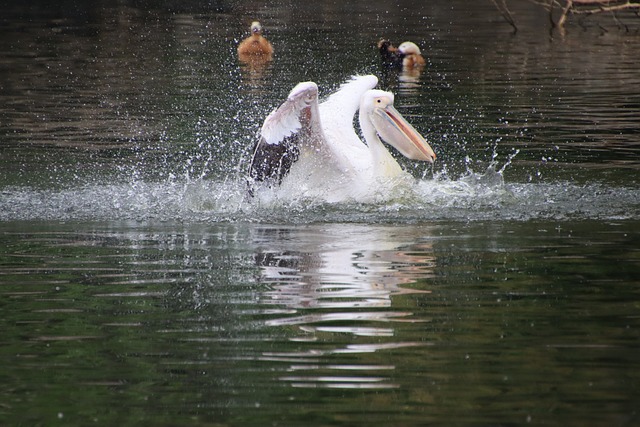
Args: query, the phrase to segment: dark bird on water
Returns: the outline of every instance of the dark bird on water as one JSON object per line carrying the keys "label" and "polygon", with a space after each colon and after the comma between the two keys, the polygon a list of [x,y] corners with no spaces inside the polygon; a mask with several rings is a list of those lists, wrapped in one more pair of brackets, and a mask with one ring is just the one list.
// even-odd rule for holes
{"label": "dark bird on water", "polygon": [[408,41],[404,42],[397,47],[394,46],[389,40],[381,39],[377,44],[379,52],[381,56],[382,64],[387,67],[394,68],[400,68],[409,69],[417,67],[423,67],[426,63],[426,62],[419,48],[415,43]]}

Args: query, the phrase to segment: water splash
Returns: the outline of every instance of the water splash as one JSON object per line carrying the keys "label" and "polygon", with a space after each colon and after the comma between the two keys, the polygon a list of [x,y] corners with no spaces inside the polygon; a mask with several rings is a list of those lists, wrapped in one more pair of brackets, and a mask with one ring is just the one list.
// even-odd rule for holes
{"label": "water splash", "polygon": [[389,199],[372,203],[327,203],[321,200],[273,191],[265,197],[252,198],[247,195],[246,183],[242,177],[230,176],[222,179],[208,180],[203,175],[183,177],[172,176],[160,181],[145,181],[132,176],[129,181],[112,183],[96,181],[84,185],[55,189],[39,189],[27,187],[8,187],[0,190],[0,220],[151,220],[278,222],[300,223],[322,222],[414,223],[424,221],[453,220],[472,221],[588,218],[593,219],[622,219],[636,217],[639,211],[640,188],[613,187],[597,183],[581,185],[563,181],[543,183],[505,183],[504,170],[511,163],[512,155],[500,169],[494,160],[483,172],[469,171],[458,179],[448,178],[445,173],[437,173],[430,179],[417,179]]}

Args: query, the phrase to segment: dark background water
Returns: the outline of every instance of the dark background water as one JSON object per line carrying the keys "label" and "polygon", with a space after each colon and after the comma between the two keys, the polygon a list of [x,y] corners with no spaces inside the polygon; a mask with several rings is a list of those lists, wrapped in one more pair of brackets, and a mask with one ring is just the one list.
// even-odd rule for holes
{"label": "dark background water", "polygon": [[[84,183],[96,174],[127,180],[134,174],[162,179],[180,176],[224,178],[246,153],[265,115],[301,80],[316,80],[324,94],[355,73],[373,73],[382,77],[382,87],[398,91],[400,108],[434,144],[439,156],[438,168],[456,175],[466,171],[465,161],[488,161],[496,152],[502,159],[520,150],[510,171],[514,179],[535,179],[550,168],[555,178],[567,170],[563,164],[582,166],[568,168],[570,180],[589,180],[607,171],[638,170],[638,87],[636,29],[625,32],[617,27],[613,18],[600,17],[605,33],[587,19],[587,29],[574,24],[565,38],[549,32],[546,15],[536,6],[520,1],[513,4],[521,30],[514,35],[489,1],[469,7],[468,2],[434,2],[418,7],[412,3],[383,2],[325,3],[302,6],[289,3],[232,2],[196,3],[131,2],[63,3],[55,6],[37,2],[28,6],[11,2],[3,19],[2,56],[2,143],[13,150],[3,150],[1,182],[16,184]],[[385,78],[373,45],[382,36],[395,40],[412,39],[422,46],[430,64],[415,84],[408,83],[392,73]],[[237,63],[234,46],[245,35],[248,20],[262,19],[277,50],[275,60],[257,73]],[[623,20],[634,25],[633,16]]]}
{"label": "dark background water", "polygon": [[[529,1],[509,1],[519,28],[515,34],[489,1],[252,2],[66,1],[54,3],[8,1],[0,18],[0,325],[0,424],[7,425],[468,425],[634,425],[638,423],[640,228],[640,84],[639,21],[633,13],[570,18],[564,35],[550,29],[547,14]],[[381,87],[396,92],[396,107],[426,136],[439,156],[434,168],[398,159],[417,178],[413,193],[382,204],[323,204],[290,196],[265,207],[244,198],[243,164],[264,118],[300,80],[317,81],[323,97],[357,72],[378,75]],[[418,75],[382,69],[374,44],[382,35],[397,43],[410,39],[422,47],[429,65]],[[262,22],[277,52],[271,62],[260,67],[238,63],[234,50],[255,18]]]}

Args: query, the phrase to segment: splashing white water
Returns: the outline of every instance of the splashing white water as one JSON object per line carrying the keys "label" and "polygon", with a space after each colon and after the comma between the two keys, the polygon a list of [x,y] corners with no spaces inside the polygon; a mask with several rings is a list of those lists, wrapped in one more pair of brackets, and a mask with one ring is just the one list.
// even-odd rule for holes
{"label": "splashing white water", "polygon": [[183,180],[174,178],[159,182],[132,181],[117,183],[93,183],[77,187],[53,190],[13,187],[0,190],[0,220],[159,220],[279,222],[412,222],[446,220],[476,221],[481,220],[510,220],[587,218],[620,219],[637,217],[639,210],[640,190],[632,188],[610,188],[597,183],[581,186],[566,182],[540,183],[504,183],[503,168],[497,169],[493,162],[484,172],[478,173],[470,171],[460,179],[451,179],[439,174],[432,179],[419,179],[397,186],[393,195],[366,203],[351,201],[332,203],[304,192],[295,192],[290,189],[267,190],[257,197],[249,197],[246,182],[240,178]]}

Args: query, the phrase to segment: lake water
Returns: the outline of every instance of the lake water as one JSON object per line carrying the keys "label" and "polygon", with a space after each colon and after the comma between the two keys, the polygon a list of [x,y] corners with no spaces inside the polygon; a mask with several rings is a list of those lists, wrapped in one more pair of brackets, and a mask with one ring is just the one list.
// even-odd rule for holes
{"label": "lake water", "polygon": [[[640,27],[635,15],[571,17],[564,35],[550,29],[547,15],[529,1],[509,2],[519,28],[515,34],[489,1],[368,2],[187,2],[183,1],[8,2],[0,20],[0,425],[208,425],[486,425],[631,426],[640,423]],[[314,80],[324,97],[353,74],[377,74],[381,87],[396,93],[396,107],[429,141],[439,157],[433,167],[398,158],[416,182],[386,202],[329,204],[297,194],[274,194],[268,200],[247,198],[244,177],[249,152],[264,118],[299,81]],[[383,69],[374,45],[383,35],[397,44],[409,39],[421,46],[429,64],[420,74]],[[238,63],[234,49],[253,19],[260,19],[276,51],[271,63]]]}

